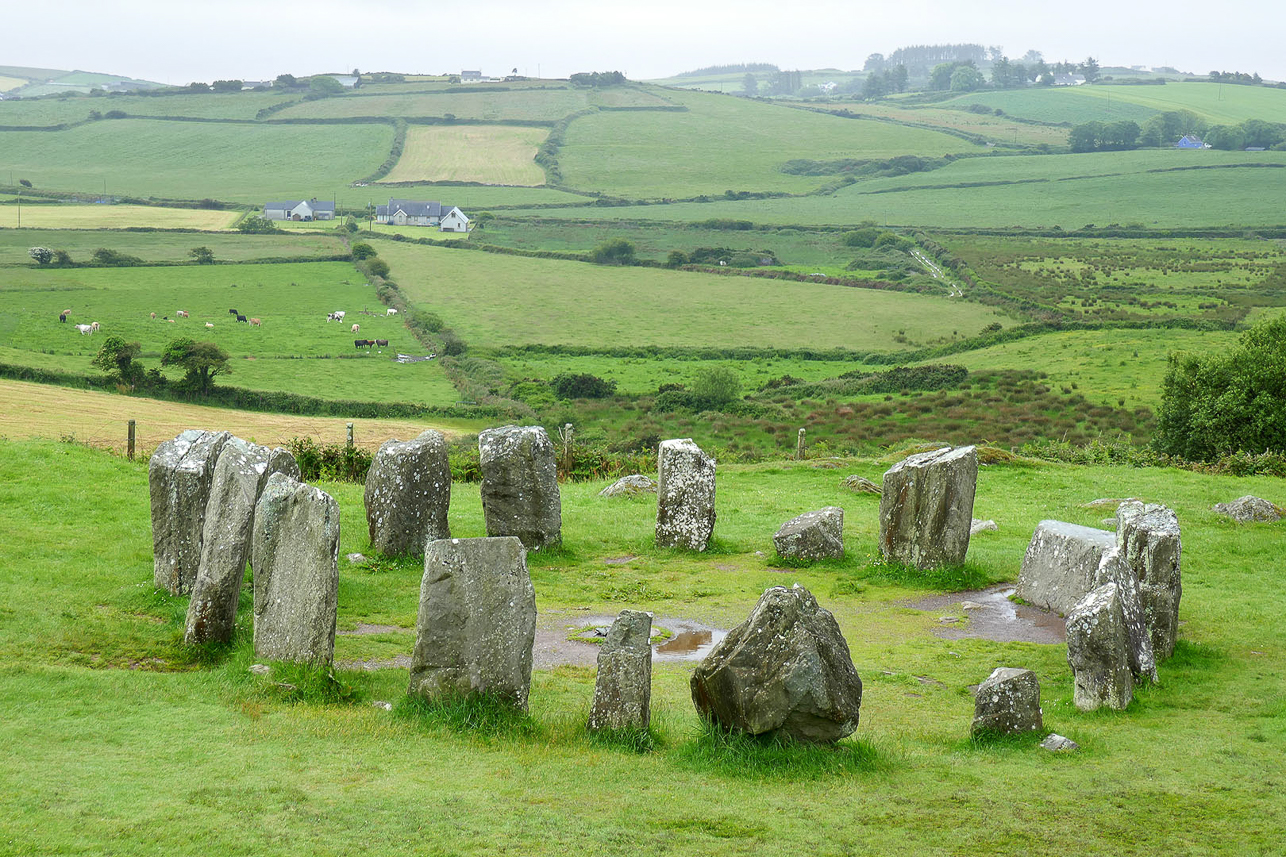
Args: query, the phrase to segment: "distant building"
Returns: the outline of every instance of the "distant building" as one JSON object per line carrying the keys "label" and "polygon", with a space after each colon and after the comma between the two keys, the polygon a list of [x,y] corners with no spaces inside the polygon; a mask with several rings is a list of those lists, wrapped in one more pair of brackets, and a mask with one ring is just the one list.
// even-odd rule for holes
{"label": "distant building", "polygon": [[390,199],[388,204],[377,206],[375,213],[375,221],[382,224],[439,227],[442,231],[453,232],[467,232],[470,220],[456,207],[435,201],[422,201]]}
{"label": "distant building", "polygon": [[441,232],[462,233],[467,233],[469,230],[470,219],[456,207],[452,207],[450,211],[441,218],[439,227]]}
{"label": "distant building", "polygon": [[460,76],[461,82],[481,82],[483,78],[481,70],[462,70]]}
{"label": "distant building", "polygon": [[1076,86],[1085,84],[1086,80],[1084,76],[1079,74],[1059,74],[1054,77],[1053,86]]}
{"label": "distant building", "polygon": [[322,201],[315,198],[309,200],[295,200],[279,202],[270,202],[264,205],[263,218],[272,221],[310,221],[333,220],[335,216],[335,203],[331,201]]}
{"label": "distant building", "polygon": [[1176,148],[1185,149],[1201,149],[1210,148],[1209,144],[1204,143],[1200,138],[1195,135],[1184,135],[1175,145]]}
{"label": "distant building", "polygon": [[355,88],[359,81],[359,77],[351,75],[327,75],[346,88]]}

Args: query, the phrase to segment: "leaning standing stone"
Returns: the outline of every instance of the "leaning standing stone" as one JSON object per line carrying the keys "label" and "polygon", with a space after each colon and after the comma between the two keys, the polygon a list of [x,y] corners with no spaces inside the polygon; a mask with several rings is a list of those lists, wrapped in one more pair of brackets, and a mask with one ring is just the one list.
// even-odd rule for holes
{"label": "leaning standing stone", "polygon": [[650,721],[650,698],[652,653],[650,643],[652,614],[626,609],[614,620],[597,658],[597,673],[592,707],[587,728],[594,730],[648,729]]}
{"label": "leaning standing stone", "polygon": [[975,713],[971,729],[972,734],[977,735],[985,733],[1002,734],[1020,734],[1043,729],[1039,682],[1034,672],[1028,669],[1010,668],[998,668],[978,687],[975,697]]}
{"label": "leaning standing stone", "polygon": [[330,495],[279,472],[270,476],[255,509],[252,544],[252,562],[254,569],[254,649],[256,656],[276,660],[321,663],[332,662],[336,627],[340,520],[338,505]]}
{"label": "leaning standing stone", "polygon": [[154,585],[176,595],[190,593],[198,569],[206,508],[218,454],[230,436],[228,432],[188,430],[159,446],[149,461],[149,483],[154,552]]}
{"label": "leaning standing stone", "polygon": [[381,445],[368,472],[365,484],[364,501],[371,545],[374,550],[385,555],[422,556],[428,541],[449,537],[448,510],[450,501],[451,475],[445,439],[440,432],[428,430],[408,442],[390,440]]}
{"label": "leaning standing stone", "polygon": [[672,547],[703,552],[709,545],[715,522],[715,479],[716,461],[701,450],[690,438],[662,441],[658,450],[658,505],[655,542],[657,547]]}
{"label": "leaning standing stone", "polygon": [[206,512],[199,566],[187,612],[185,638],[187,643],[230,642],[234,632],[239,595],[250,553],[255,506],[269,477],[276,472],[297,480],[301,474],[291,453],[281,448],[270,449],[233,437],[226,442],[218,457]]}
{"label": "leaning standing stone", "polygon": [[792,588],[772,587],[762,595],[749,617],[721,640],[695,670],[690,682],[693,702],[703,718],[723,728],[753,734],[777,734],[797,740],[820,743],[836,742],[857,729],[863,687],[834,615],[819,606],[810,592],[797,584]]}
{"label": "leaning standing stone", "polygon": [[1017,596],[1033,606],[1065,615],[1088,592],[1096,586],[1095,577],[1104,553],[1116,543],[1113,532],[1054,520],[1044,520],[1038,524],[1024,556],[1016,587]]}
{"label": "leaning standing stone", "polygon": [[523,546],[517,537],[437,540],[427,545],[408,693],[430,698],[475,694],[495,695],[526,710],[531,676],[536,617],[534,589],[528,573]]}
{"label": "leaning standing stone", "polygon": [[1181,536],[1177,515],[1167,506],[1128,501],[1118,509],[1116,539],[1124,555],[1125,562],[1138,580],[1143,613],[1157,662],[1168,659],[1173,653],[1177,638],[1178,614],[1182,592],[1181,571]]}
{"label": "leaning standing stone", "polygon": [[482,431],[479,436],[480,466],[482,477],[481,493],[487,534],[492,537],[517,536],[528,551],[558,546],[561,541],[561,500],[558,486],[555,450],[544,429],[538,426],[506,426]]}
{"label": "leaning standing stone", "polygon": [[843,509],[836,507],[826,507],[820,510],[806,513],[783,524],[773,537],[774,546],[779,556],[785,559],[808,561],[831,558],[841,559],[844,555],[843,534]]}
{"label": "leaning standing stone", "polygon": [[1107,583],[1086,594],[1067,615],[1066,625],[1068,660],[1074,675],[1074,703],[1079,710],[1088,711],[1104,706],[1116,709],[1125,709],[1132,699],[1134,683],[1127,650],[1128,644],[1118,589],[1115,583]]}
{"label": "leaning standing stone", "polygon": [[1096,588],[1107,583],[1115,583],[1125,634],[1127,659],[1136,682],[1156,682],[1158,678],[1155,657],[1147,624],[1138,580],[1125,561],[1121,549],[1114,546],[1104,554],[1095,578]]}
{"label": "leaning standing stone", "polygon": [[880,506],[880,549],[885,559],[924,569],[963,563],[968,549],[977,476],[977,459],[973,445],[954,449],[948,448],[909,456],[884,474]]}

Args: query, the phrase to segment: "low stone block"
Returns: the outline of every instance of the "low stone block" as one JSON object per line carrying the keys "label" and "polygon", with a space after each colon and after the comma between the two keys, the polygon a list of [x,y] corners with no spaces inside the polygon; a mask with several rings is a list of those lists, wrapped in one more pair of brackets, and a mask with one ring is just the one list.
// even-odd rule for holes
{"label": "low stone block", "polygon": [[1125,562],[1138,582],[1143,615],[1157,661],[1162,661],[1172,656],[1177,638],[1179,609],[1182,593],[1181,559],[1182,555],[1181,533],[1177,515],[1166,506],[1132,501],[1122,505],[1118,511],[1117,540]]}
{"label": "low stone block", "polygon": [[1134,683],[1130,663],[1125,623],[1116,583],[1107,583],[1087,593],[1067,614],[1066,629],[1069,663],[1074,675],[1074,703],[1079,710],[1088,711],[1104,706],[1116,709],[1125,709],[1132,699]]}
{"label": "low stone block", "polygon": [[186,594],[191,591],[199,567],[206,506],[219,452],[231,435],[227,432],[214,432],[194,429],[185,431],[172,440],[161,443],[149,461],[149,484],[154,556],[154,585],[174,595]]}
{"label": "low stone block", "polygon": [[996,668],[978,688],[975,695],[975,712],[971,728],[972,734],[1023,734],[1043,728],[1039,682],[1035,673],[1028,669],[1012,668]]}
{"label": "low stone block", "polygon": [[445,439],[440,432],[428,430],[409,441],[389,440],[382,444],[376,454],[366,477],[364,499],[370,540],[373,550],[386,555],[422,556],[428,541],[450,537],[448,510],[450,503],[451,475]]}
{"label": "low stone block", "polygon": [[715,522],[716,461],[702,451],[692,440],[684,438],[663,441],[658,447],[658,505],[655,541],[657,547],[670,547],[703,552],[709,545]]}
{"label": "low stone block", "polygon": [[974,446],[947,448],[912,455],[892,467],[884,474],[880,508],[880,550],[885,559],[924,569],[963,564],[968,549],[977,476],[977,458]]}
{"label": "low stone block", "polygon": [[1281,508],[1267,500],[1250,495],[1246,495],[1230,502],[1217,504],[1211,508],[1216,512],[1229,517],[1239,523],[1271,523],[1279,521],[1283,516]]}
{"label": "low stone block", "polygon": [[588,729],[595,730],[647,729],[650,723],[650,700],[652,653],[650,642],[652,614],[633,610],[624,610],[613,623],[597,657],[597,673],[592,706],[588,721]]}
{"label": "low stone block", "polygon": [[506,426],[482,431],[479,436],[480,466],[482,477],[481,494],[487,534],[492,537],[513,536],[518,537],[527,550],[540,550],[561,544],[561,500],[557,479],[556,451],[544,429],[538,426]]}
{"label": "low stone block", "polygon": [[859,493],[867,493],[877,495],[882,494],[882,486],[860,475],[851,475],[842,480],[841,487]]}
{"label": "low stone block", "polygon": [[657,482],[646,475],[635,474],[622,477],[599,492],[599,496],[606,497],[631,497],[657,493]]}
{"label": "low stone block", "polygon": [[790,560],[810,561],[831,558],[844,558],[843,531],[844,511],[837,507],[826,507],[820,510],[806,513],[783,524],[772,538],[779,557]]}
{"label": "low stone block", "polygon": [[1016,595],[1029,604],[1065,615],[1081,598],[1095,586],[1094,580],[1103,554],[1115,544],[1115,533],[1060,521],[1046,520],[1038,524],[1024,556],[1016,588]]}

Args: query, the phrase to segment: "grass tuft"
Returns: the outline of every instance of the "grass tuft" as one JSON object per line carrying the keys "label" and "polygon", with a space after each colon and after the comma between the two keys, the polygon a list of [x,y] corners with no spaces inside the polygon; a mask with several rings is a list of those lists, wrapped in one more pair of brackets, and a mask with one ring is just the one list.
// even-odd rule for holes
{"label": "grass tuft", "polygon": [[611,729],[593,730],[586,728],[584,732],[587,742],[593,747],[618,750],[629,753],[642,754],[651,752],[659,748],[661,741],[658,734],[652,728],[644,729],[635,728],[615,730]]}
{"label": "grass tuft", "polygon": [[850,738],[835,745],[818,745],[802,743],[780,735],[753,736],[742,733],[726,731],[706,721],[694,739],[676,748],[672,757],[681,767],[726,777],[761,779],[805,780],[837,775],[869,773],[890,768],[890,760],[872,742]]}
{"label": "grass tuft", "polygon": [[409,693],[394,704],[394,716],[432,728],[443,728],[453,732],[487,738],[531,738],[537,735],[539,727],[527,712],[515,707],[512,700],[493,694],[450,695],[430,699]]}

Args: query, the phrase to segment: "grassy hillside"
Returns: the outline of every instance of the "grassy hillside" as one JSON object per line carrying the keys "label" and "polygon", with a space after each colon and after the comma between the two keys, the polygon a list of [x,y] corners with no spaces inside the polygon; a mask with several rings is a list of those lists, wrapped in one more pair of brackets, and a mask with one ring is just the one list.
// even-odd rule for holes
{"label": "grassy hillside", "polygon": [[[88,262],[95,250],[102,247],[139,257],[148,262],[191,262],[190,249],[201,246],[210,247],[219,261],[248,261],[256,259],[313,257],[346,253],[343,243],[335,232],[306,234],[246,235],[231,233],[207,233],[197,234],[154,231],[147,232],[72,230],[36,230],[0,229],[0,265],[32,265],[28,250],[33,245],[66,250],[76,262]],[[93,208],[112,211],[113,205]],[[24,225],[28,216],[24,207]]]}
{"label": "grassy hillside", "polygon": [[[241,212],[151,206],[95,204],[91,205],[60,204],[56,205],[26,205],[21,208],[21,224],[22,229],[55,230],[103,229],[130,227],[213,230],[230,228],[240,216]],[[19,208],[15,205],[0,206],[0,227],[10,229],[18,227]]]}
{"label": "grassy hillside", "polygon": [[382,181],[389,182],[423,182],[456,181],[535,186],[545,183],[545,172],[533,160],[538,148],[548,135],[546,129],[516,126],[417,126],[408,130],[403,152],[395,167]]}
{"label": "grassy hillside", "polygon": [[481,119],[528,120],[552,122],[587,106],[587,90],[541,87],[536,88],[494,89],[480,87],[476,89],[442,88],[431,91],[409,92],[394,94],[357,94],[304,102],[277,113],[275,119],[378,117],[442,117],[449,113],[460,119]]}
{"label": "grassy hillside", "polygon": [[298,94],[247,91],[235,93],[208,93],[155,96],[112,95],[105,97],[79,97],[28,99],[0,102],[0,126],[45,126],[84,121],[90,118],[91,110],[105,115],[108,111],[121,111],[130,116],[167,116],[212,119],[253,120],[261,109],[300,98]]}

